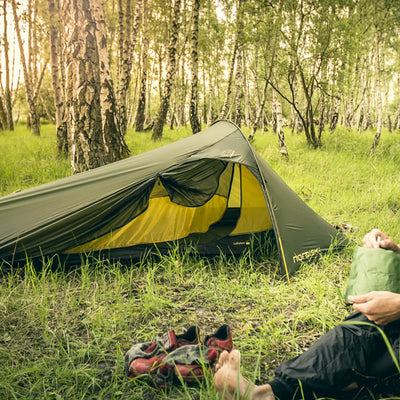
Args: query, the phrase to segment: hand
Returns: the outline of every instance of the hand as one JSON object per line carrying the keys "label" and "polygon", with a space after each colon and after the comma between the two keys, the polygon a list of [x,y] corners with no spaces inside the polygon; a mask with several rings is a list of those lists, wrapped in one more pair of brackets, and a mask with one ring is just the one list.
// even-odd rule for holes
{"label": "hand", "polygon": [[400,254],[400,248],[391,238],[381,231],[377,229],[373,229],[372,231],[365,235],[363,239],[364,247],[371,248],[382,248],[387,250],[391,250],[395,252]]}
{"label": "hand", "polygon": [[348,296],[349,301],[353,303],[353,309],[364,314],[369,320],[374,322],[378,325],[385,325],[400,318],[400,294],[398,294],[386,291],[375,291],[364,295],[352,296]]}

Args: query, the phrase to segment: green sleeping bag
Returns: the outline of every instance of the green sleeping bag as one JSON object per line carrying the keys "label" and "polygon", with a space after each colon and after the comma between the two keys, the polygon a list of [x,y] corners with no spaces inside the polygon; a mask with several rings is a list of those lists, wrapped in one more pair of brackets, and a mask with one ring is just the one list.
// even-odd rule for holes
{"label": "green sleeping bag", "polygon": [[353,254],[352,263],[345,293],[345,299],[346,303],[351,303],[347,300],[349,295],[359,295],[368,293],[372,291],[388,291],[396,293],[400,293],[400,255],[390,250],[360,247],[356,247]]}

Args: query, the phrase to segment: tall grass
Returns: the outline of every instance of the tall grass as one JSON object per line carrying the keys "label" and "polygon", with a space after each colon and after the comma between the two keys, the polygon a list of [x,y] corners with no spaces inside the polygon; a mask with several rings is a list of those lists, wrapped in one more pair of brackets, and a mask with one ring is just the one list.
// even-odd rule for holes
{"label": "tall grass", "polygon": [[[343,292],[351,257],[351,248],[339,254],[328,253],[314,265],[304,265],[289,285],[280,278],[277,254],[244,254],[238,259],[223,257],[207,259],[173,250],[166,256],[146,260],[136,265],[102,262],[89,264],[84,259],[81,266],[69,270],[55,259],[39,271],[30,264],[18,270],[4,269],[0,275],[0,399],[217,399],[210,374],[200,387],[177,386],[165,393],[138,379],[128,380],[123,373],[124,352],[134,343],[148,341],[172,328],[179,333],[191,325],[199,326],[203,336],[213,332],[225,322],[232,326],[234,344],[242,353],[244,376],[264,383],[273,376],[273,369],[282,361],[300,353],[349,313],[343,302]],[[372,157],[367,156],[374,132],[356,133],[342,128],[333,133],[325,133],[322,147],[316,151],[307,147],[303,136],[285,133],[290,159],[282,159],[279,155],[276,135],[257,133],[254,145],[281,177],[318,213],[332,224],[351,226],[348,235],[358,244],[367,230],[378,226],[399,241],[398,214],[400,193],[399,174],[400,143],[398,133],[384,132],[376,154]],[[32,137],[22,125],[14,132],[0,132],[0,190],[2,195],[69,175],[68,161],[57,157],[55,144],[54,127],[47,125],[40,138]],[[129,132],[127,139],[133,155],[191,134],[187,128],[177,131],[166,130],[162,141],[153,145],[147,133]]]}
{"label": "tall grass", "polygon": [[25,125],[20,124],[16,126],[15,131],[0,131],[0,195],[4,195],[19,190],[34,186],[66,176],[69,172],[68,160],[57,157],[56,144],[56,139],[53,125],[43,125],[41,129],[41,136],[37,137],[32,135]]}

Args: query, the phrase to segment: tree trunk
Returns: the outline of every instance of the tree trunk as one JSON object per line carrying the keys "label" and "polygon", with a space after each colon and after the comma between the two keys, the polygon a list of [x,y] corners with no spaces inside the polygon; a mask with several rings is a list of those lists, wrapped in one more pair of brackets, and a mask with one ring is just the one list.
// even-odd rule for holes
{"label": "tree trunk", "polygon": [[335,109],[332,115],[330,123],[330,128],[329,128],[332,133],[336,128],[338,122],[338,118],[339,114],[337,110]]}
{"label": "tree trunk", "polygon": [[400,125],[400,104],[397,109],[397,111],[395,119],[393,126],[394,131],[395,130],[398,130]]}
{"label": "tree trunk", "polygon": [[65,101],[61,87],[59,62],[58,39],[58,31],[57,26],[60,26],[59,15],[59,5],[56,6],[55,0],[47,0],[48,9],[50,18],[50,29],[49,33],[50,39],[50,53],[51,73],[54,96],[54,101],[56,121],[57,149],[59,154],[68,154],[68,141],[67,124],[65,110]]}
{"label": "tree trunk", "polygon": [[373,155],[378,145],[380,139],[382,127],[382,116],[383,112],[382,107],[381,79],[380,51],[380,39],[378,29],[375,24],[375,50],[376,80],[376,96],[378,116],[376,132],[370,151],[370,155]]}
{"label": "tree trunk", "polygon": [[201,125],[199,120],[198,111],[199,98],[198,93],[198,39],[199,25],[198,27],[199,20],[200,0],[193,0],[193,11],[192,15],[193,23],[191,43],[192,47],[191,56],[191,79],[192,77],[191,86],[190,109],[190,122],[193,135],[201,131]]}
{"label": "tree trunk", "polygon": [[175,98],[175,109],[176,125],[177,123],[176,130],[181,126],[186,126],[186,121],[185,108],[187,93],[187,88],[188,86],[186,82],[185,67],[186,67],[184,61],[181,66],[180,76],[176,77],[178,78],[175,86],[177,88]]}
{"label": "tree trunk", "polygon": [[[244,110],[244,121],[246,127],[249,127],[251,123],[251,114],[252,114],[249,91],[249,85],[246,64],[247,55],[245,51],[244,50],[242,59],[243,83],[243,88]],[[255,89],[256,93],[258,91],[257,84],[255,85]]]}
{"label": "tree trunk", "polygon": [[[397,110],[395,120],[393,124],[393,129],[395,130],[399,129],[400,125],[400,103],[397,108]],[[397,82],[396,91],[399,98],[400,88],[400,75],[398,72],[397,75]]]}
{"label": "tree trunk", "polygon": [[7,118],[4,105],[3,104],[3,100],[1,94],[0,95],[0,129],[7,129]]}
{"label": "tree trunk", "polygon": [[[389,132],[392,132],[392,124],[390,112],[389,101],[389,88],[386,79],[386,75],[385,71],[382,71],[382,77],[383,75],[382,83],[384,90],[385,105],[387,122],[387,127]],[[385,66],[385,50],[383,47],[382,54],[382,65]]]}
{"label": "tree trunk", "polygon": [[6,12],[7,0],[4,0],[3,4],[4,20],[3,19],[4,25],[4,33],[3,37],[4,53],[5,66],[4,67],[5,77],[4,100],[4,109],[6,121],[4,128],[12,131],[14,130],[14,126],[12,112],[12,105],[10,85],[10,76],[9,53],[9,48],[7,30],[7,14]]}
{"label": "tree trunk", "polygon": [[260,125],[265,105],[267,92],[268,84],[268,80],[265,80],[262,94],[262,98],[258,108],[257,113],[253,127],[251,132],[249,136],[250,141],[254,139],[255,132],[256,132]]}
{"label": "tree trunk", "polygon": [[243,89],[242,91],[243,84],[242,61],[242,50],[240,47],[237,52],[236,66],[235,85],[235,100],[234,117],[234,121],[237,126],[241,128],[242,114],[242,107]]}
{"label": "tree trunk", "polygon": [[25,84],[26,99],[28,107],[29,113],[29,118],[31,130],[33,134],[39,136],[40,134],[40,122],[39,117],[37,111],[37,94],[39,87],[37,88],[35,97],[35,91],[33,87],[32,75],[29,71],[28,66],[26,61],[24,48],[19,23],[19,18],[17,13],[17,9],[16,0],[11,0],[12,10],[13,10],[14,24],[16,34],[20,52],[21,62],[23,67],[23,71]]}
{"label": "tree trunk", "polygon": [[276,98],[275,107],[277,125],[277,129],[278,141],[280,149],[280,152],[282,156],[288,157],[288,153],[285,141],[285,138],[283,130],[282,117],[282,107],[281,102],[277,99]]}
{"label": "tree trunk", "polygon": [[[122,49],[120,49],[121,56],[120,65],[120,79],[118,87],[118,99],[119,107],[118,112],[122,135],[125,136],[127,131],[127,96],[131,80],[133,55],[137,40],[138,33],[140,25],[140,21],[142,17],[141,14],[143,10],[143,0],[137,0],[133,29],[131,26],[132,22],[130,6],[131,2],[127,0],[127,8],[125,22],[125,31],[122,31],[124,40],[120,41],[120,47],[122,44]],[[122,7],[121,1],[119,6]],[[120,29],[120,36],[121,34],[121,27]]]}
{"label": "tree trunk", "polygon": [[242,64],[243,56],[243,13],[242,0],[238,0],[238,6],[236,21],[237,52],[236,65],[235,84],[234,119],[235,124],[239,127],[241,127],[242,117],[242,110],[243,88],[243,62]]}
{"label": "tree trunk", "polygon": [[143,28],[142,53],[142,72],[139,93],[137,110],[136,115],[135,128],[138,133],[144,130],[145,117],[146,107],[146,97],[147,75],[147,54],[148,50],[147,27],[147,19],[146,4],[147,0],[143,0],[142,9],[142,24]]}
{"label": "tree trunk", "polygon": [[67,70],[67,104],[69,111],[68,127],[69,137],[69,149],[72,173],[77,173],[104,165],[109,163],[103,138],[101,106],[100,100],[101,90],[100,72],[96,36],[96,26],[91,14],[91,8],[88,0],[66,0],[63,11],[66,34]]}
{"label": "tree trunk", "polygon": [[117,71],[118,79],[117,83],[118,117],[121,129],[126,135],[126,130],[122,129],[124,125],[127,130],[127,91],[129,87],[130,79],[130,71],[132,64],[132,55],[129,54],[131,47],[132,16],[131,7],[132,2],[128,1],[118,0],[118,58]]}
{"label": "tree trunk", "polygon": [[[117,117],[115,96],[113,80],[110,72],[106,30],[104,18],[104,13],[102,0],[90,0],[91,11],[94,24],[95,24],[95,36],[97,48],[100,77],[100,106],[102,121],[102,126],[103,138],[109,162],[113,162],[128,157],[130,153],[127,145],[123,137],[123,134]],[[125,110],[125,119],[126,117],[126,108]]]}
{"label": "tree trunk", "polygon": [[[312,101],[313,91],[313,84],[312,82],[307,85],[305,76],[302,67],[298,64],[298,69],[300,74],[302,87],[306,102],[306,107],[305,118],[302,118],[304,128],[308,144],[316,148],[320,146],[320,142],[316,136],[314,118],[314,113]],[[310,79],[313,80],[312,76]]]}
{"label": "tree trunk", "polygon": [[325,123],[325,108],[326,110],[325,99],[323,95],[322,94],[321,104],[320,108],[321,108],[319,121],[318,132],[318,142],[321,142],[322,133],[324,129]]}
{"label": "tree trunk", "polygon": [[362,99],[361,105],[360,108],[359,116],[358,121],[358,127],[357,125],[358,132],[361,132],[363,128],[363,126],[365,115],[365,109],[364,102],[365,104],[365,99]]}
{"label": "tree trunk", "polygon": [[[254,136],[262,121],[262,117],[264,113],[264,109],[266,101],[268,84],[270,80],[275,67],[275,62],[277,50],[277,46],[280,28],[274,30],[272,38],[268,38],[269,41],[268,44],[271,44],[272,50],[267,74],[263,88],[262,96],[257,112],[254,124],[251,132],[249,136],[249,140],[253,140]],[[283,16],[281,15],[282,9],[282,0],[280,0],[278,5],[277,12],[277,16],[274,20],[274,26],[280,25],[276,22]]]}
{"label": "tree trunk", "polygon": [[273,133],[277,134],[277,111],[276,113],[277,97],[275,89],[272,94],[272,98],[271,115],[272,119],[271,123],[272,125],[272,129]]}
{"label": "tree trunk", "polygon": [[163,95],[160,106],[159,112],[154,125],[152,135],[152,140],[161,140],[164,126],[169,108],[173,84],[176,71],[176,54],[179,29],[180,25],[179,24],[181,0],[175,0],[174,10],[172,24],[171,37],[168,50],[169,60],[168,70],[165,83]]}
{"label": "tree trunk", "polygon": [[229,101],[232,89],[232,84],[235,66],[237,52],[238,46],[238,36],[236,33],[236,36],[232,53],[230,64],[228,79],[226,90],[224,98],[224,102],[221,111],[219,115],[219,119],[222,119],[227,118],[228,113],[229,109]]}

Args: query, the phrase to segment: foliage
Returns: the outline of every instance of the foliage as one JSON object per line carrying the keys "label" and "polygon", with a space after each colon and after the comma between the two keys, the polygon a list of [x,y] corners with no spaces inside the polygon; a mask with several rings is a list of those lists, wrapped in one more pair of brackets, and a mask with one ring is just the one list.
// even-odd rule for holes
{"label": "foliage", "polygon": [[[351,128],[359,126],[361,130],[377,126],[378,117],[376,85],[382,86],[382,92],[388,94],[383,101],[389,111],[383,122],[390,129],[389,117],[397,117],[395,129],[399,127],[400,115],[398,107],[400,93],[398,87],[400,7],[396,0],[320,0],[274,0],[270,1],[248,0],[243,3],[240,48],[243,53],[243,80],[240,108],[245,118],[241,119],[248,128],[254,123],[259,107],[265,108],[262,114],[263,126],[271,125],[272,117],[269,105],[260,106],[265,79],[269,81],[267,100],[271,102],[273,86],[283,101],[284,118],[292,128],[296,127],[305,133],[310,144],[316,147],[321,145],[319,135],[338,113],[340,123]],[[229,119],[236,113],[233,95],[227,96],[228,73],[231,62],[238,67],[232,59],[238,26],[237,21],[238,0],[202,0],[200,4],[199,47],[199,113],[202,121],[209,123],[218,116],[227,97],[230,106]],[[145,5],[148,23],[145,31],[142,23],[137,34],[135,48],[131,58],[133,62],[127,108],[131,123],[135,118],[143,69],[144,36],[149,41],[147,50],[146,121],[150,124],[157,114],[168,68],[168,44],[170,38],[174,1],[146,0]],[[191,79],[189,67],[192,2],[182,2],[179,34],[176,45],[177,61],[177,74],[171,96],[171,108],[168,115],[169,125],[185,125],[188,121],[188,91]],[[127,11],[127,0],[118,2],[107,0],[104,5],[110,66],[115,88],[121,87],[121,42],[126,39],[123,33],[127,23],[123,17]],[[20,3],[19,8],[23,29],[31,20],[38,46],[35,50],[29,40],[25,42],[26,52],[34,56],[31,67],[39,70],[48,58],[49,46],[47,35],[49,28],[49,17],[45,1],[38,1],[37,12]],[[375,63],[374,30],[378,32],[384,57],[381,62],[384,79],[380,85],[375,78],[378,73]],[[51,85],[47,84],[42,94],[50,114],[55,113],[49,102],[53,97]],[[62,38],[67,32],[63,25],[57,27]],[[44,84],[50,82],[50,68],[47,68]],[[40,115],[48,118],[39,103]],[[65,60],[60,59],[60,66],[65,67]],[[274,73],[268,78],[269,67]],[[275,50],[274,38],[278,38]],[[131,13],[136,8],[131,4]],[[10,14],[9,5],[5,11]]]}
{"label": "foliage", "polygon": [[[81,265],[73,268],[58,264],[57,258],[39,270],[29,263],[19,269],[2,268],[0,275],[0,397],[6,399],[40,398],[45,399],[217,399],[210,373],[200,387],[179,386],[164,394],[138,379],[128,380],[123,373],[124,352],[134,343],[148,341],[172,328],[179,333],[191,325],[198,325],[203,335],[214,332],[221,324],[228,323],[232,327],[234,344],[243,354],[243,374],[253,381],[266,382],[280,362],[305,350],[326,331],[334,326],[349,312],[343,301],[343,293],[351,257],[351,247],[340,254],[329,253],[313,265],[304,265],[289,285],[280,278],[277,254],[244,254],[238,260],[221,256],[209,260],[174,249],[168,255],[128,265],[104,262],[88,264],[84,259]],[[292,150],[289,159],[279,158],[275,134],[257,132],[254,146],[282,178],[318,213],[332,224],[349,227],[348,234],[358,244],[366,231],[377,226],[399,241],[398,222],[400,190],[398,168],[400,157],[398,134],[383,132],[381,144],[373,157],[367,156],[373,132],[368,131],[363,134],[341,127],[334,134],[326,133],[321,148],[311,151],[299,135],[287,132],[286,139]],[[3,195],[68,175],[67,161],[56,157],[54,125],[46,125],[41,138],[33,137],[22,124],[13,132],[0,132],[0,188]],[[136,154],[189,135],[190,128],[175,130],[166,130],[161,142],[152,143],[148,134],[129,131],[127,141]]]}

